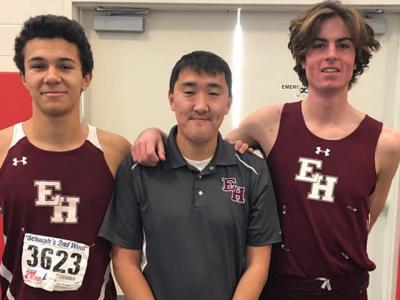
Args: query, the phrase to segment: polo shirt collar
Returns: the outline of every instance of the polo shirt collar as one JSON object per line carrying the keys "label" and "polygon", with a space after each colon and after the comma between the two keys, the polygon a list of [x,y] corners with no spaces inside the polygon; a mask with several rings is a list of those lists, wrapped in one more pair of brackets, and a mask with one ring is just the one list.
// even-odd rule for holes
{"label": "polo shirt collar", "polygon": [[[176,137],[178,126],[176,125],[171,128],[171,129],[169,134],[165,142],[166,156],[166,160],[161,162],[164,169],[173,169],[182,167],[187,165],[187,163],[180,152],[176,144]],[[210,163],[216,165],[233,165],[237,164],[236,153],[232,145],[224,141],[220,133],[218,133],[218,142],[216,151]]]}

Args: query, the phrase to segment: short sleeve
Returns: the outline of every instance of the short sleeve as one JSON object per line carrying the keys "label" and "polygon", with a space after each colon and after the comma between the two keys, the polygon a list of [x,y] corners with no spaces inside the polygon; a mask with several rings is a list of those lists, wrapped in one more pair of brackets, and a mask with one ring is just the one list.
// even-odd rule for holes
{"label": "short sleeve", "polygon": [[250,209],[248,229],[247,232],[247,244],[250,246],[257,246],[268,245],[280,242],[281,240],[281,232],[276,202],[275,194],[270,175],[266,164],[264,161],[253,183],[253,190]]}
{"label": "short sleeve", "polygon": [[119,167],[117,172],[115,185],[111,200],[108,207],[103,223],[100,229],[99,236],[100,236],[108,240],[113,244],[126,248],[133,249],[141,249],[143,241],[143,227],[140,212],[140,205],[139,192],[136,187],[141,185],[136,183],[140,180],[139,170],[140,166],[135,163],[129,154],[123,161]]}

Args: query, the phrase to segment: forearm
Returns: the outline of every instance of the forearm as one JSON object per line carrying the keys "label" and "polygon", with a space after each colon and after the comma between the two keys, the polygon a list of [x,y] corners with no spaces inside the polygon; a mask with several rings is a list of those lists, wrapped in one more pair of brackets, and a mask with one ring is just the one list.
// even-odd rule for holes
{"label": "forearm", "polygon": [[125,264],[126,265],[120,265],[114,266],[114,273],[118,283],[125,295],[127,300],[153,300],[155,299],[149,286],[139,267]]}
{"label": "forearm", "polygon": [[370,217],[368,225],[368,230],[369,232],[373,229],[372,228],[380,214],[384,206],[384,203],[382,203],[382,204],[374,206],[375,207],[370,208]]}
{"label": "forearm", "polygon": [[155,299],[149,286],[139,266],[140,264],[141,250],[136,250],[124,248],[114,245],[112,252],[112,259],[114,271],[115,276],[126,297],[126,299],[131,300],[153,300]]}
{"label": "forearm", "polygon": [[247,246],[246,253],[246,268],[236,288],[234,295],[233,300],[257,300],[267,280],[271,250],[271,246],[261,246],[257,247]]}
{"label": "forearm", "polygon": [[255,300],[259,299],[260,294],[267,280],[268,271],[268,267],[264,264],[256,265],[250,267],[245,271],[240,280],[236,288],[234,295],[233,300]]}

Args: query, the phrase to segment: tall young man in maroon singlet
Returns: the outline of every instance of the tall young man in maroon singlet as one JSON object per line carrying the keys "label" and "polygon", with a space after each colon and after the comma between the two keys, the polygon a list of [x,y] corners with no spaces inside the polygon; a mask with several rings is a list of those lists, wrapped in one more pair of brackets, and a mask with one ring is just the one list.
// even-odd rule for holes
{"label": "tall young man in maroon singlet", "polygon": [[[376,267],[368,257],[366,247],[368,234],[383,207],[400,158],[400,135],[352,106],[348,101],[348,90],[367,66],[372,55],[380,46],[372,30],[357,11],[333,2],[322,2],[291,20],[289,48],[296,61],[295,70],[303,84],[308,87],[308,96],[304,101],[266,106],[248,116],[227,138],[232,141],[241,140],[251,145],[259,145],[266,156],[277,195],[283,238],[283,242],[273,248],[271,262],[270,277],[261,299],[276,300],[308,300],[312,299],[327,300],[367,300],[368,273]],[[165,156],[158,130],[149,130],[134,144],[133,155],[138,162],[154,163]]]}
{"label": "tall young man in maroon singlet", "polygon": [[33,101],[32,117],[27,121],[0,131],[0,205],[4,220],[5,247],[0,270],[2,295],[6,299],[58,299],[117,299],[110,273],[110,246],[107,241],[97,237],[112,191],[117,166],[130,147],[124,138],[80,122],[80,95],[89,85],[92,78],[93,61],[91,49],[81,26],[76,22],[60,16],[44,15],[28,19],[15,42],[15,60],[23,82],[29,91]]}

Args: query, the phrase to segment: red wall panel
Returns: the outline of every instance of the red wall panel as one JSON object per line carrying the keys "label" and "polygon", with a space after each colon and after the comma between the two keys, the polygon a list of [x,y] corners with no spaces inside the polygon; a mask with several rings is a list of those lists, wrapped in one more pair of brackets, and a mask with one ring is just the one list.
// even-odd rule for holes
{"label": "red wall panel", "polygon": [[7,127],[16,123],[24,120],[29,119],[32,113],[32,105],[31,98],[27,90],[22,83],[18,73],[10,72],[0,72],[0,129]]}

